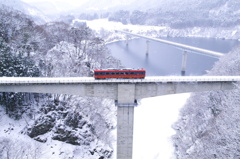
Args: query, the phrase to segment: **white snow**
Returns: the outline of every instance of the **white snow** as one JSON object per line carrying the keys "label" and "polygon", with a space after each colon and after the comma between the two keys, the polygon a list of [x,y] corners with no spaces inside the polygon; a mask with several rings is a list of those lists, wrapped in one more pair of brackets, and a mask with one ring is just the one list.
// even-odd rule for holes
{"label": "white snow", "polygon": [[114,33],[113,34],[107,37],[103,37],[106,42],[111,42],[114,38],[118,40],[121,39],[126,39],[126,35],[120,34],[121,33],[116,34],[114,30],[123,30],[137,34],[138,34],[155,38],[158,37],[168,37],[166,36],[175,37],[195,37],[214,38],[235,39],[239,39],[239,35],[237,34],[240,27],[240,26],[238,26],[226,28],[218,27],[220,28],[211,28],[213,27],[206,28],[198,27],[179,29],[173,29],[167,26],[156,26],[134,25],[130,25],[132,24],[125,25],[119,22],[108,21],[108,19],[100,19],[89,21],[76,19],[72,22],[86,22],[88,27],[89,27],[97,32],[100,36],[103,34],[107,34],[106,31],[112,33]]}
{"label": "white snow", "polygon": [[73,22],[73,23],[77,21],[80,22],[86,22],[88,27],[89,27],[97,32],[102,30],[103,29],[108,31],[123,30],[130,30],[135,32],[135,33],[151,31],[152,30],[158,31],[167,28],[163,26],[153,26],[135,25],[125,25],[119,22],[108,21],[108,19],[99,19],[90,21],[84,20],[75,19]]}
{"label": "white snow", "polygon": [[183,106],[187,98],[191,95],[188,93],[180,94],[163,96],[143,99],[141,100],[141,104],[135,108],[134,121],[134,132],[133,155],[133,159],[173,159],[173,148],[171,140],[171,136],[175,134],[175,131],[170,126],[178,119],[178,115],[179,109]]}
{"label": "white snow", "polygon": [[46,143],[41,143],[36,141],[32,139],[28,136],[21,133],[26,125],[26,121],[24,119],[18,120],[14,120],[8,117],[5,113],[4,109],[0,106],[0,127],[1,125],[0,134],[0,143],[6,147],[2,149],[6,152],[0,153],[6,156],[0,156],[1,159],[11,158],[11,159],[15,158],[28,159],[26,158],[49,159],[62,159],[71,158],[78,159],[76,158],[87,159],[95,159],[98,157],[94,155],[90,156],[87,152],[91,149],[96,148],[96,145],[100,145],[103,144],[99,142],[97,143],[94,141],[90,146],[77,146],[54,140],[51,139],[51,134],[47,133],[46,136],[48,139]]}
{"label": "white snow", "polygon": [[[133,157],[133,159],[173,159],[173,147],[170,138],[175,132],[170,126],[176,121],[177,121],[179,109],[183,106],[186,100],[190,94],[179,94],[175,95],[170,95],[150,98],[142,99],[140,105],[135,108],[134,129]],[[57,141],[52,140],[48,140],[45,144],[37,142],[31,139],[26,135],[20,133],[23,129],[27,122],[23,119],[18,121],[8,118],[7,115],[4,115],[4,111],[2,107],[0,110],[0,123],[1,127],[0,132],[0,139],[7,138],[20,144],[14,145],[17,150],[20,145],[26,143],[33,154],[31,155],[36,155],[34,151],[37,149],[41,149],[41,153],[37,155],[42,159],[46,158],[57,159],[73,156],[74,155],[79,157],[79,155],[83,158],[89,158],[86,156],[82,156],[83,154],[79,153],[78,155],[77,151],[84,151],[84,148],[79,147]]]}

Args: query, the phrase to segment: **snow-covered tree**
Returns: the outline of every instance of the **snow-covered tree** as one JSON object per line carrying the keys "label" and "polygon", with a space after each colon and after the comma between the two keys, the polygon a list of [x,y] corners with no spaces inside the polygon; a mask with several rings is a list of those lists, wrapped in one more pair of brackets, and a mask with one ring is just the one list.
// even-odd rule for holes
{"label": "snow-covered tree", "polygon": [[[0,74],[2,76],[24,77],[29,76],[33,77],[40,76],[56,77],[62,76],[66,77],[83,76],[90,76],[93,69],[97,68],[116,67],[120,62],[111,57],[103,39],[95,36],[93,31],[85,25],[81,25],[76,27],[71,26],[62,22],[54,22],[39,26],[25,16],[21,13],[6,9],[4,10],[0,8],[0,12],[6,17],[0,17]],[[23,113],[28,113],[28,117],[34,121],[28,122],[28,127],[24,132],[37,141],[42,142],[46,142],[50,138],[44,138],[44,135],[51,133],[51,139],[87,147],[86,153],[92,156],[98,156],[98,158],[111,158],[113,149],[111,144],[114,139],[111,135],[111,131],[115,128],[116,124],[115,120],[116,112],[113,101],[89,98],[81,98],[76,96],[64,95],[40,95],[25,93],[11,93],[0,93],[0,105],[5,107],[8,114],[16,119],[21,118]],[[95,146],[91,146],[93,142]],[[29,99],[29,103],[26,102]],[[5,142],[6,144],[11,142]]]}
{"label": "snow-covered tree", "polygon": [[148,13],[144,12],[138,10],[134,10],[131,15],[130,18],[131,25],[132,24],[136,25],[134,24],[140,24],[141,25],[145,24],[146,19],[147,15],[147,14]]}
{"label": "snow-covered tree", "polygon": [[[40,75],[40,72],[38,68],[31,59],[27,58],[28,57],[23,57],[19,54],[14,53],[12,49],[8,46],[8,44],[4,42],[4,41],[0,36],[0,76],[15,77],[23,77],[30,76],[35,77]],[[16,108],[22,104],[25,97],[28,93],[16,93],[12,92],[14,93],[1,93],[0,96],[0,103],[4,106],[6,107],[6,113],[8,113],[16,111]]]}
{"label": "snow-covered tree", "polygon": [[120,22],[124,24],[128,24],[130,19],[130,12],[126,10],[120,10],[114,13],[109,17],[109,21],[115,21]]}
{"label": "snow-covered tree", "polygon": [[[240,136],[239,137],[240,129],[239,125],[240,115],[240,111],[239,107],[240,103],[240,87],[239,83],[236,83],[237,89],[229,91],[211,91],[203,93],[194,93],[183,108],[180,113],[180,118],[178,122],[173,126],[177,133],[174,135],[173,140],[174,141],[176,157],[179,159],[207,159],[212,158],[223,159],[234,159],[240,157],[240,152],[239,146]],[[240,75],[240,55],[239,53],[240,47],[237,47],[231,52],[223,57],[216,63],[214,67],[209,73],[209,75]]]}

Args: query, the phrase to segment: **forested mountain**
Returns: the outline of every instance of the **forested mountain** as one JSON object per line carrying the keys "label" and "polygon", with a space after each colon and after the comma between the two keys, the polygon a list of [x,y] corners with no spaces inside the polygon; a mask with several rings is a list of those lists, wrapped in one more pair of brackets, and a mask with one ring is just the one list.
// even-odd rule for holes
{"label": "forested mountain", "polygon": [[239,25],[240,13],[238,7],[240,2],[237,0],[214,0],[210,1],[188,0],[173,0],[167,1],[159,0],[161,1],[153,0],[149,1],[145,0],[116,1],[104,0],[100,2],[95,0],[90,0],[86,1],[68,1],[70,2],[62,1],[45,1],[28,3],[37,8],[46,14],[50,17],[55,18],[59,17],[63,20],[64,18],[68,20],[79,19],[84,19],[89,20],[101,18],[107,18],[111,21],[123,22],[123,24],[144,25],[169,26],[173,28],[178,29],[193,27],[212,27],[216,28],[223,27],[231,27]]}
{"label": "forested mountain", "polygon": [[[103,40],[95,36],[93,31],[84,24],[78,27],[73,27],[62,22],[55,22],[38,25],[21,12],[5,6],[0,8],[0,76],[17,77],[37,77],[41,76],[45,77],[72,76],[90,76],[93,69],[104,67],[115,67],[120,63],[111,57],[108,50],[105,45]],[[77,155],[81,155],[85,158],[111,158],[113,150],[112,145],[112,140],[110,133],[116,127],[115,116],[115,108],[112,101],[89,98],[81,98],[76,96],[49,94],[11,93],[0,93],[0,121],[2,124],[1,117],[5,114],[16,120],[24,119],[26,124],[20,132],[38,141],[44,143],[50,140],[56,140],[80,146],[76,148],[81,152]],[[27,151],[21,151],[21,144],[24,145],[25,141],[18,141],[19,145],[15,145],[16,138],[0,137],[0,158],[15,158],[14,154],[21,158],[28,156],[29,159],[38,148],[30,144]],[[67,154],[60,155],[58,158],[69,158]],[[4,133],[9,134],[9,131],[1,129],[0,133]],[[37,153],[44,159],[43,152]],[[21,154],[15,154],[17,150]]]}
{"label": "forested mountain", "polygon": [[102,12],[108,11],[110,12],[122,9],[132,10],[137,9],[142,9],[144,10],[158,6],[162,6],[160,5],[165,1],[153,0],[149,1],[143,0],[114,0],[116,1],[108,0],[104,0],[100,1],[96,0],[80,0],[82,1],[74,0],[69,1],[59,0],[53,0],[49,1],[41,0],[43,1],[39,1],[27,2],[30,4],[37,7],[38,8],[43,11],[44,10],[48,15],[57,14],[71,13],[72,14],[85,13]]}
{"label": "forested mountain", "polygon": [[121,23],[128,24],[153,25],[162,25],[166,26],[167,25],[173,28],[177,28],[200,27],[230,27],[235,26],[240,24],[240,13],[238,7],[240,2],[236,0],[224,0],[202,1],[195,0],[185,1],[176,0],[174,1],[166,1],[161,3],[161,6],[156,7],[149,10],[140,10],[136,9],[131,11],[131,10],[122,9],[110,15],[109,20],[123,22]]}
{"label": "forested mountain", "polygon": [[6,7],[11,8],[11,9],[20,11],[24,13],[29,16],[29,18],[33,19],[36,22],[34,23],[42,24],[47,22],[51,19],[49,18],[41,11],[35,7],[28,5],[30,4],[25,3],[20,0],[0,0],[0,7]]}
{"label": "forested mountain", "polygon": [[[212,158],[221,159],[235,159],[240,158],[240,151],[239,147],[240,135],[239,137],[240,129],[239,125],[240,115],[240,96],[239,82],[235,86],[239,89],[228,91],[213,91],[202,93],[195,93],[189,98],[187,103],[182,109],[180,113],[180,118],[178,122],[173,126],[177,133],[173,137],[175,148],[175,152],[177,159],[208,159]],[[239,46],[231,52],[220,59],[220,61],[215,64],[214,68],[210,71],[208,75],[217,75],[224,76],[228,75],[230,76],[235,75],[239,76],[240,72],[240,54],[239,52],[240,48]]]}

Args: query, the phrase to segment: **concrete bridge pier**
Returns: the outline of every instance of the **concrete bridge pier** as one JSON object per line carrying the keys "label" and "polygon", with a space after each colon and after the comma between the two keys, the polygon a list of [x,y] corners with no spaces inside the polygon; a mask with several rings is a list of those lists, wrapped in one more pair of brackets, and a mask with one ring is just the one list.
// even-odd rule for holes
{"label": "concrete bridge pier", "polygon": [[117,159],[132,159],[133,140],[133,131],[134,113],[134,107],[132,106],[122,106],[124,107],[118,106],[117,113]]}
{"label": "concrete bridge pier", "polygon": [[129,42],[129,35],[126,35],[126,46],[128,46]]}
{"label": "concrete bridge pier", "polygon": [[136,106],[135,97],[135,84],[118,84],[118,99],[116,104],[117,106],[117,159],[132,159],[133,140],[133,136],[134,116],[134,106]]}
{"label": "concrete bridge pier", "polygon": [[184,76],[186,71],[186,67],[187,57],[187,51],[184,51],[182,55],[182,62],[181,75]]}
{"label": "concrete bridge pier", "polygon": [[146,43],[146,55],[150,54],[149,53],[149,40],[147,40]]}

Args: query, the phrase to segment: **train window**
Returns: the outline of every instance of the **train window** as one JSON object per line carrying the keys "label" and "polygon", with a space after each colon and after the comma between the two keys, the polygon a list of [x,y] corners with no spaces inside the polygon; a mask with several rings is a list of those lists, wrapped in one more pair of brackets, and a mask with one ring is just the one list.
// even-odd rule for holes
{"label": "train window", "polygon": [[145,72],[135,72],[135,75],[145,75]]}
{"label": "train window", "polygon": [[147,73],[144,71],[139,71],[133,72],[133,71],[119,72],[115,72],[107,71],[105,72],[94,72],[95,75],[103,75],[101,76],[106,75],[132,75],[135,76],[133,75],[139,76],[140,75],[144,75]]}

